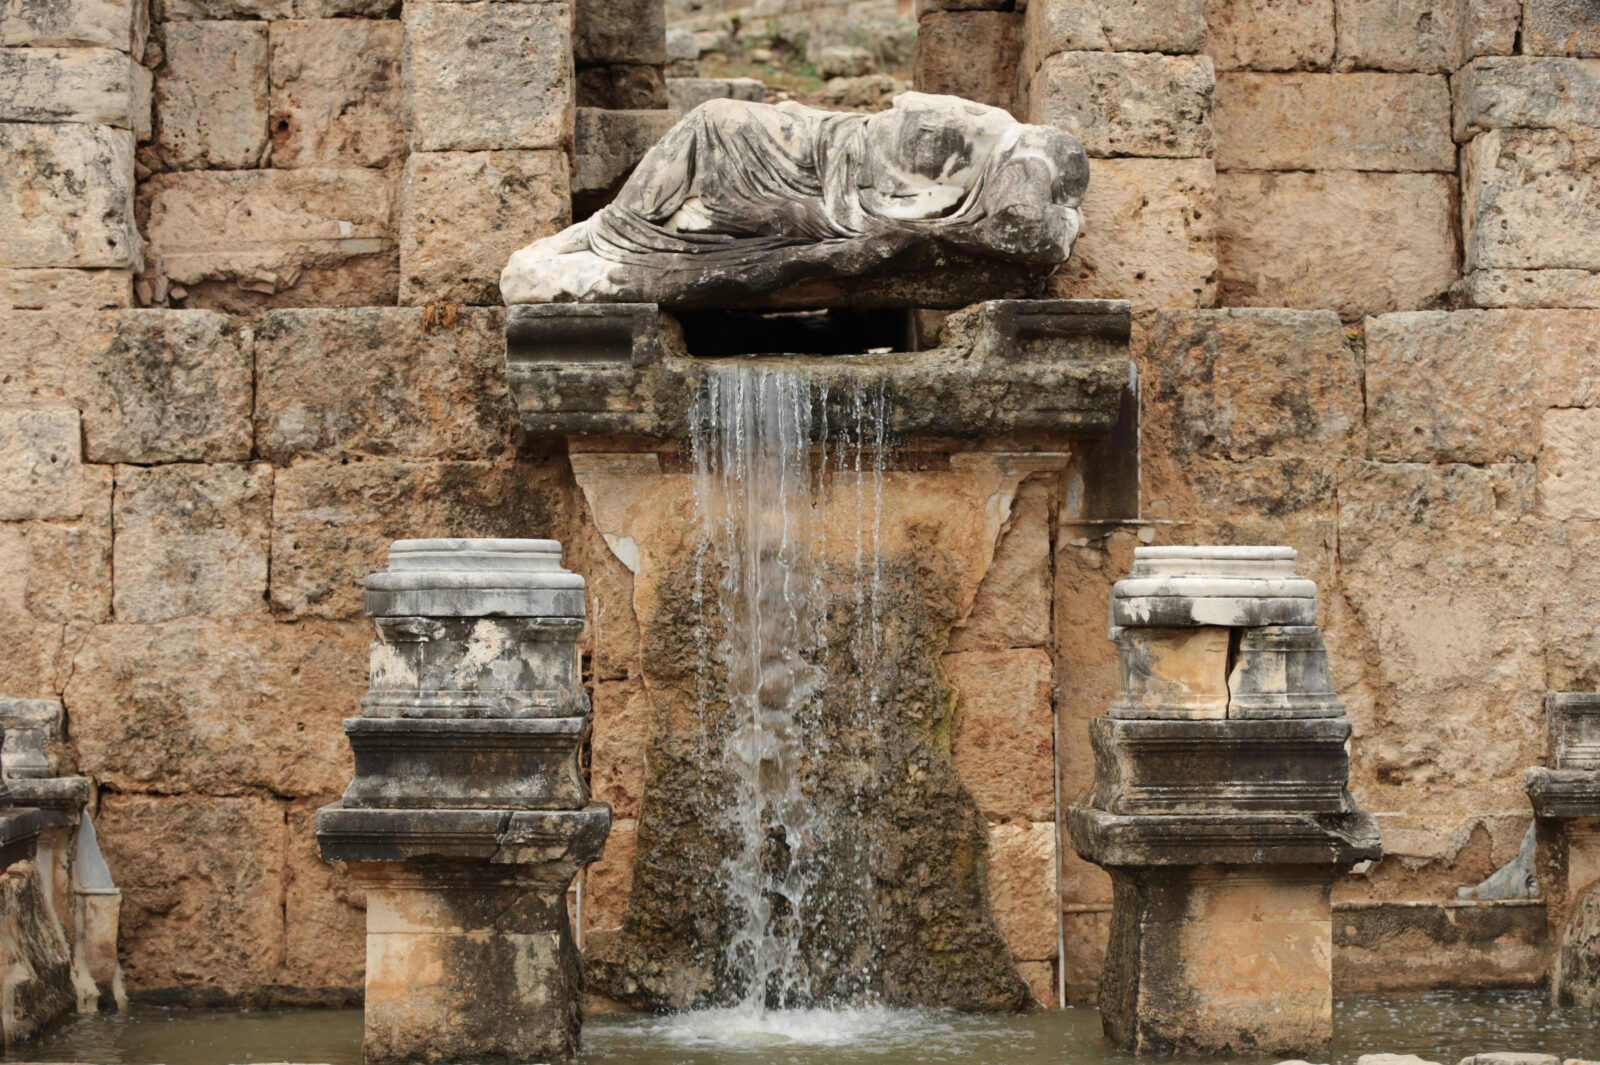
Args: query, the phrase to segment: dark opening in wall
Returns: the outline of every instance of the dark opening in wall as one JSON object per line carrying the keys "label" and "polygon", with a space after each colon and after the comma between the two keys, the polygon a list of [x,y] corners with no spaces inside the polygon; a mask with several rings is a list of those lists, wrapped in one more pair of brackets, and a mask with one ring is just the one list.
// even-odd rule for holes
{"label": "dark opening in wall", "polygon": [[718,357],[749,355],[841,355],[914,350],[910,315],[903,309],[834,308],[822,310],[771,312],[740,310],[681,311],[675,315],[682,325],[688,352],[693,356]]}

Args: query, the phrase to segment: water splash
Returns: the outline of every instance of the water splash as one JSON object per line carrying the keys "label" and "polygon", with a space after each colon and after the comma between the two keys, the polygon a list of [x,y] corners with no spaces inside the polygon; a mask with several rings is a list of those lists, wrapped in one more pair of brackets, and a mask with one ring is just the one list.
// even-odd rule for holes
{"label": "water splash", "polygon": [[[697,692],[701,723],[726,713],[726,725],[705,751],[733,786],[716,814],[729,842],[720,877],[738,919],[720,964],[748,1012],[869,999],[872,993],[871,850],[863,780],[847,790],[846,809],[820,799],[816,770],[839,738],[819,721],[821,700],[848,708],[848,732],[856,741],[873,736],[880,698],[876,661],[883,647],[878,608],[883,482],[888,450],[886,394],[864,386],[840,398],[794,371],[730,363],[710,368],[695,410],[691,443],[697,503],[704,539],[696,560],[696,589],[715,577],[714,597],[696,592]],[[847,680],[827,669],[835,587],[850,588],[852,653],[864,666]]]}

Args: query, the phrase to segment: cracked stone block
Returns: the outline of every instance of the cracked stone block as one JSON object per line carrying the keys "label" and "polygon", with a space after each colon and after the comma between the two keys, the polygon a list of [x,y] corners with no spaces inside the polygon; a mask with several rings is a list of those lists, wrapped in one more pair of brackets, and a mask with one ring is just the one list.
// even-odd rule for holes
{"label": "cracked stone block", "polygon": [[1523,51],[1528,54],[1587,56],[1600,56],[1600,6],[1593,0],[1526,0],[1523,27]]}
{"label": "cracked stone block", "polygon": [[1516,0],[1337,0],[1337,68],[1343,70],[1361,69],[1418,72],[1453,73],[1476,56],[1511,54],[1515,46],[1521,3]]}
{"label": "cracked stone block", "polygon": [[271,134],[273,167],[340,166],[384,167],[402,159],[405,151],[400,66],[402,28],[394,20],[314,19],[273,23],[270,27]]}
{"label": "cracked stone block", "polygon": [[1600,59],[1517,56],[1484,58],[1473,61],[1454,78],[1455,138],[1462,143],[1487,130],[1501,128],[1561,128],[1573,126],[1600,126]]}

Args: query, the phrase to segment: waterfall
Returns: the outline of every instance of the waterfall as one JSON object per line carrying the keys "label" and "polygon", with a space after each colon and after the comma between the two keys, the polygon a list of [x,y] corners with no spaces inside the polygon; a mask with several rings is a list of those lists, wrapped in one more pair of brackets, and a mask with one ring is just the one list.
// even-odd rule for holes
{"label": "waterfall", "polygon": [[[864,387],[833,396],[798,371],[728,363],[710,367],[695,409],[691,442],[696,501],[703,534],[696,561],[697,696],[708,772],[719,773],[721,801],[706,811],[726,843],[720,883],[735,921],[717,966],[744,1006],[757,1010],[870,1000],[874,991],[870,801],[879,713],[882,502],[888,401],[882,390]],[[860,664],[841,677],[843,659]]]}

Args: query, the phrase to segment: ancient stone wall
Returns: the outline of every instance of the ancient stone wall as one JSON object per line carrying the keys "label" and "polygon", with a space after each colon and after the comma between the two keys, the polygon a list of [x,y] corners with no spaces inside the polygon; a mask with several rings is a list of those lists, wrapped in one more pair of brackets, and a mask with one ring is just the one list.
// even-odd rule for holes
{"label": "ancient stone wall", "polygon": [[[342,999],[361,984],[360,895],[315,856],[310,815],[350,777],[339,720],[357,709],[369,636],[357,590],[395,537],[553,534],[592,587],[587,672],[596,703],[591,779],[618,816],[606,858],[584,874],[583,929],[615,928],[626,902],[648,714],[628,572],[597,533],[563,455],[519,450],[503,381],[496,273],[510,249],[566,223],[574,188],[605,192],[660,123],[659,5],[319,0],[0,0],[0,408],[0,694],[63,699],[75,768],[97,780],[100,836],[124,897],[123,958],[133,994],[187,1001]],[[1086,726],[1116,687],[1105,602],[1137,543],[1290,543],[1317,584],[1336,681],[1353,721],[1352,790],[1382,824],[1387,858],[1338,886],[1343,987],[1404,980],[1372,945],[1393,933],[1391,903],[1426,904],[1448,931],[1444,902],[1515,854],[1529,816],[1520,771],[1543,758],[1542,692],[1599,683],[1600,481],[1591,458],[1600,442],[1600,10],[1568,0],[1177,0],[1154,7],[1134,0],[926,0],[919,23],[918,87],[993,102],[1078,133],[1094,158],[1085,232],[1054,292],[1132,299],[1141,394],[1141,520],[1086,521],[1063,480],[1043,475],[1023,483],[974,607],[943,659],[960,700],[951,754],[990,825],[991,889],[1001,930],[1039,997],[1091,995],[1109,912],[1108,881],[1067,852],[1058,865],[1065,967],[1057,971],[1055,808],[1089,784]],[[1470,951],[1449,979],[1537,977],[1536,947],[1494,974]],[[1418,965],[1412,983],[1444,982],[1445,970]]]}

